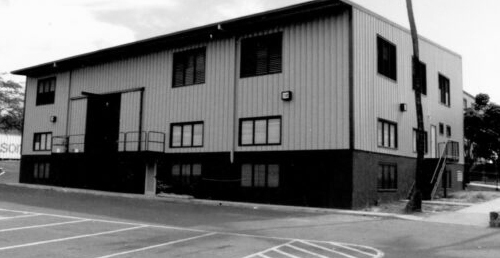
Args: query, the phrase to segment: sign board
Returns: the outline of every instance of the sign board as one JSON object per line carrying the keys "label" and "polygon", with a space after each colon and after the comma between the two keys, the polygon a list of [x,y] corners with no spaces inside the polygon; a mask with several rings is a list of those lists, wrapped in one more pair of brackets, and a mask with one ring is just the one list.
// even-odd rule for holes
{"label": "sign board", "polygon": [[460,170],[458,170],[457,173],[457,181],[459,182],[463,182],[463,172]]}
{"label": "sign board", "polygon": [[21,137],[20,135],[6,134],[0,134],[0,159],[20,159],[21,155]]}

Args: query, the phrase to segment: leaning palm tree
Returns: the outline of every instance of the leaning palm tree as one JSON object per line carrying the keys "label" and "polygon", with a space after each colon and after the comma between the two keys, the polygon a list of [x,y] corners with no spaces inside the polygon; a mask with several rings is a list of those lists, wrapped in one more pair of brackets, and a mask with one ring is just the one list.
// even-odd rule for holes
{"label": "leaning palm tree", "polygon": [[406,2],[409,20],[414,53],[412,58],[413,66],[413,84],[415,99],[417,122],[417,158],[415,174],[415,183],[408,203],[405,210],[409,212],[421,211],[422,207],[422,186],[424,150],[425,138],[423,137],[424,127],[422,106],[421,99],[422,86],[421,67],[419,57],[418,35],[415,22],[411,0],[406,0]]}

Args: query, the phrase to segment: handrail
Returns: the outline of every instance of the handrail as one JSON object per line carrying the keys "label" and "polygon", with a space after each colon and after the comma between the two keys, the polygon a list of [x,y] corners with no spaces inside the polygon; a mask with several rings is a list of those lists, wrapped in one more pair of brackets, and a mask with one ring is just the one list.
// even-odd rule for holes
{"label": "handrail", "polygon": [[[120,132],[117,143],[118,143],[118,152],[136,152],[143,151],[166,152],[166,133],[155,131],[142,131],[142,137],[139,137],[139,131],[130,131],[128,132]],[[85,152],[85,134],[76,134],[74,135],[61,135],[52,137],[52,153],[78,153]],[[71,148],[74,146],[78,146],[79,147]],[[138,147],[140,143],[141,148]]]}
{"label": "handrail", "polygon": [[[432,189],[430,197],[431,201],[433,199],[440,181],[443,173],[446,166],[447,155],[447,148],[450,141],[446,141],[445,146],[439,160],[430,183],[432,185]],[[439,173],[437,177],[435,179],[436,173],[439,168]],[[442,158],[443,160],[442,164],[441,162]]]}

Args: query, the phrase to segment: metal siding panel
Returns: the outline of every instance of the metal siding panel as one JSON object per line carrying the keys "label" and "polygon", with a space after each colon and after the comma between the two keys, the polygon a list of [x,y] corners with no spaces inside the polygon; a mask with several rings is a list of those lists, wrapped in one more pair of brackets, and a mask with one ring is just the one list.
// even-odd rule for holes
{"label": "metal siding panel", "polygon": [[[412,148],[412,131],[416,126],[415,104],[411,78],[412,74],[411,65],[412,48],[411,37],[409,33],[360,10],[353,8],[354,34],[354,50],[355,124],[356,131],[355,142],[355,148],[361,150],[412,157],[417,157]],[[420,40],[420,58],[427,66],[427,96],[423,95],[422,100],[424,115],[425,130],[429,132],[431,125],[436,125],[440,122],[451,125],[456,134],[450,139],[459,142],[462,151],[463,147],[462,94],[462,66],[460,57],[424,40]],[[377,54],[376,43],[377,33],[397,46],[397,83],[377,73]],[[377,118],[384,118],[398,123],[398,150],[382,149],[377,146],[376,124]],[[441,72],[450,78],[451,90],[451,108],[445,107],[439,103],[437,74]],[[408,103],[408,112],[399,112],[399,103]],[[438,143],[448,139],[438,136]]]}
{"label": "metal siding panel", "polygon": [[[349,149],[348,123],[349,119],[349,101],[348,97],[349,85],[348,55],[342,52],[348,53],[349,46],[348,35],[349,26],[348,13],[337,16],[328,18],[320,18],[310,22],[294,24],[274,30],[260,33],[269,33],[276,30],[283,31],[283,72],[279,74],[251,77],[238,80],[238,118],[277,115],[282,115],[282,144],[278,146],[237,147],[239,151],[287,150],[338,149]],[[294,94],[292,102],[284,102],[280,100],[280,93],[284,90],[292,90]]]}

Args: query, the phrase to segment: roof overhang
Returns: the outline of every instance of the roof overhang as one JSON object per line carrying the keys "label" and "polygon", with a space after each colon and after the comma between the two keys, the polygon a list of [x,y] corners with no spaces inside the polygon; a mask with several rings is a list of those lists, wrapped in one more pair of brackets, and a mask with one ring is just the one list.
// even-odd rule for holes
{"label": "roof overhang", "polygon": [[207,25],[169,34],[138,41],[92,52],[74,56],[30,67],[12,71],[12,74],[30,76],[35,77],[54,73],[61,72],[102,63],[160,51],[172,48],[179,47],[198,42],[207,42],[211,40],[238,36],[253,31],[314,18],[326,15],[330,15],[347,10],[351,5],[341,0],[316,0],[269,11],[263,12],[217,23]]}

